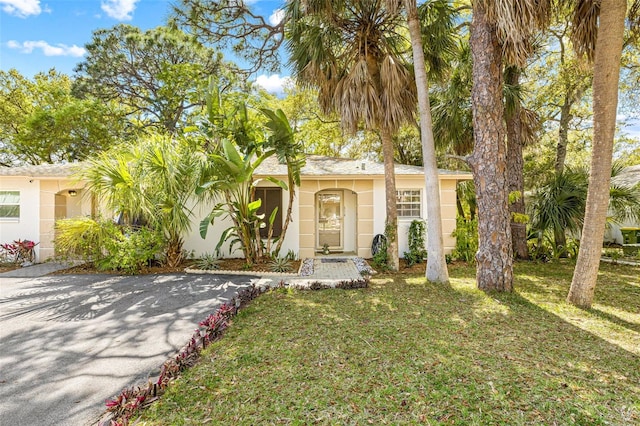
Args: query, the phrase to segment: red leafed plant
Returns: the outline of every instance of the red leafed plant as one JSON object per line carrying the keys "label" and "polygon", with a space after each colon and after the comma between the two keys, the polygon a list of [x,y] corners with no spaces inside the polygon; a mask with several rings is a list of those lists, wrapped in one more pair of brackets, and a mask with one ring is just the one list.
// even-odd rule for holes
{"label": "red leafed plant", "polygon": [[178,377],[183,370],[194,365],[200,355],[201,350],[205,348],[207,344],[221,337],[228,325],[230,320],[237,312],[237,306],[242,306],[262,293],[263,289],[253,286],[239,292],[230,304],[224,304],[217,309],[215,313],[208,316],[199,323],[199,328],[194,333],[185,346],[180,350],[176,356],[167,360],[162,366],[160,374],[155,383],[149,382],[146,387],[129,388],[125,389],[115,398],[106,401],[107,411],[112,414],[107,424],[102,421],[98,425],[121,426],[127,426],[129,421],[136,411],[156,400],[164,391],[172,380]]}
{"label": "red leafed plant", "polygon": [[5,262],[18,264],[26,262],[33,262],[35,259],[35,253],[34,248],[39,244],[30,240],[22,240],[18,239],[13,241],[13,243],[8,243],[0,244],[0,259]]}

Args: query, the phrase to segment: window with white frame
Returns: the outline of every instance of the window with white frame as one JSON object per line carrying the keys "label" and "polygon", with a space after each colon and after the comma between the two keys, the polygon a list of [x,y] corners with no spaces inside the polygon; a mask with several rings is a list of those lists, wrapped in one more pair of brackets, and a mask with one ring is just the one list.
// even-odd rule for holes
{"label": "window with white frame", "polygon": [[20,191],[0,191],[0,220],[18,220],[20,216]]}
{"label": "window with white frame", "polygon": [[415,189],[403,190],[397,190],[397,212],[399,218],[406,217],[404,218],[413,217],[421,217],[421,189]]}

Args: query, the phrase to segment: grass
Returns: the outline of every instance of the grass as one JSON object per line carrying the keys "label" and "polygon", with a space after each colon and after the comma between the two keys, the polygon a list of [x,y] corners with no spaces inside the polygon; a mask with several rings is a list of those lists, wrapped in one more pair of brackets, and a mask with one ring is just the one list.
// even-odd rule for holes
{"label": "grass", "polygon": [[175,382],[160,401],[144,412],[139,424],[246,424],[377,424],[492,424],[527,425],[531,424],[622,425],[640,424],[640,268],[602,264],[593,310],[581,310],[564,303],[574,266],[570,262],[547,265],[523,263],[516,266],[515,294],[486,294],[475,289],[474,269],[466,266],[452,266],[450,286],[429,284],[420,276],[381,276],[372,281],[370,288],[357,290],[294,291],[283,288],[261,296],[239,314],[225,336],[206,350],[200,363]]}

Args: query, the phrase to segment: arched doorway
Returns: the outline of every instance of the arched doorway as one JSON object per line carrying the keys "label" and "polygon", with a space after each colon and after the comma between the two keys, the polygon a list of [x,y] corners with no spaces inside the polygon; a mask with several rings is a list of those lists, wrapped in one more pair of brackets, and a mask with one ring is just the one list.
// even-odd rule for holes
{"label": "arched doorway", "polygon": [[353,191],[341,189],[327,189],[316,193],[315,201],[316,239],[316,250],[321,251],[326,246],[333,252],[356,253],[357,215],[357,194]]}

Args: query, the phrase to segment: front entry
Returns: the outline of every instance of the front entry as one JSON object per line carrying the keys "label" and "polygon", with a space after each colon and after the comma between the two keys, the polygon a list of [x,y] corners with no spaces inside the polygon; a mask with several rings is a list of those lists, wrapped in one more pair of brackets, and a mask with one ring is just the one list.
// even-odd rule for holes
{"label": "front entry", "polygon": [[344,218],[343,191],[324,191],[317,194],[317,201],[316,205],[317,217],[317,249],[321,249],[326,245],[332,250],[343,250],[344,246]]}

